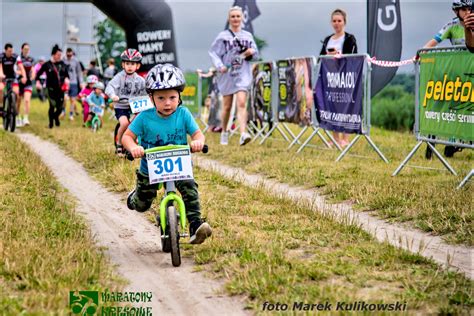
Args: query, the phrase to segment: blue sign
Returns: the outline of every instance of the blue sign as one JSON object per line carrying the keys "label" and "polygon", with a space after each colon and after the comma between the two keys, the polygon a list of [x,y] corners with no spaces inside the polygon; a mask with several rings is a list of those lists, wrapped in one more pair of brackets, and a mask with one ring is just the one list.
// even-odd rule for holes
{"label": "blue sign", "polygon": [[349,56],[340,58],[322,58],[315,91],[315,98],[317,105],[317,114],[320,127],[324,129],[339,132],[362,134],[363,67],[365,56]]}

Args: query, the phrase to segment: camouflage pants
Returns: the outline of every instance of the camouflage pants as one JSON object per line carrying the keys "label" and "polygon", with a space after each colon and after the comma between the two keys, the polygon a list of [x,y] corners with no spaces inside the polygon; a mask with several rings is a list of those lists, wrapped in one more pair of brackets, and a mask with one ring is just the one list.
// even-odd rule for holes
{"label": "camouflage pants", "polygon": [[[159,189],[159,184],[150,184],[148,176],[145,175],[136,170],[137,179],[135,191],[131,198],[131,202],[135,209],[140,212],[144,212],[148,210],[157,194],[157,190]],[[184,180],[182,181],[176,181],[175,184],[177,189],[181,195],[185,205],[187,218],[190,223],[200,219],[200,209],[198,188],[198,184],[193,180]]]}

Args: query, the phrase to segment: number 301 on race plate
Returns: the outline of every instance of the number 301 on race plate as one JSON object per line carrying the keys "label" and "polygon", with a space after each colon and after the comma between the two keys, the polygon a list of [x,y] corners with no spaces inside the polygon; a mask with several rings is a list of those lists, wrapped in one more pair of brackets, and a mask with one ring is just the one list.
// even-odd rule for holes
{"label": "number 301 on race plate", "polygon": [[130,106],[132,113],[138,113],[149,109],[154,108],[154,105],[148,96],[149,95],[144,95],[146,96],[141,96],[130,98],[129,101]]}
{"label": "number 301 on race plate", "polygon": [[146,154],[149,176],[149,180],[150,184],[172,181],[187,180],[193,179],[192,163],[190,149],[178,149],[154,152]]}

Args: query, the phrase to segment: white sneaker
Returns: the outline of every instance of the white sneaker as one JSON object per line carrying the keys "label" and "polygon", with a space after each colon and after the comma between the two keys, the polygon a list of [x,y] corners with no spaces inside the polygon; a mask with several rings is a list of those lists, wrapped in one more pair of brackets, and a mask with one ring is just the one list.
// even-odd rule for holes
{"label": "white sneaker", "polygon": [[69,118],[70,121],[73,121],[74,120],[74,116],[72,115],[70,115]]}
{"label": "white sneaker", "polygon": [[245,132],[241,134],[240,140],[240,144],[241,146],[245,145],[251,141],[251,136],[247,133]]}
{"label": "white sneaker", "polygon": [[16,120],[16,127],[22,127],[23,125],[23,120],[21,118],[17,117]]}
{"label": "white sneaker", "polygon": [[29,121],[28,117],[25,117],[23,120],[23,125],[28,126],[30,125],[30,121]]}
{"label": "white sneaker", "polygon": [[223,145],[228,145],[229,137],[229,132],[221,132],[220,144]]}

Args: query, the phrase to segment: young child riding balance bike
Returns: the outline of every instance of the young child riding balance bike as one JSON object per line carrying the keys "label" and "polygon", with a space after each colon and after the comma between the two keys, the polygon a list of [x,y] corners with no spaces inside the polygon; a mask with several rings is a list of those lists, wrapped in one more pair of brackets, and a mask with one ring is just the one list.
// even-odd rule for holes
{"label": "young child riding balance bike", "polygon": [[[140,168],[136,173],[137,177],[136,188],[128,194],[127,206],[131,209],[141,212],[148,211],[156,194],[159,184],[150,184],[148,174],[147,162],[145,156],[145,149],[168,145],[187,145],[187,135],[191,136],[190,149],[194,152],[199,152],[203,149],[205,138],[188,109],[181,105],[182,101],[180,95],[185,86],[185,80],[182,71],[171,64],[158,64],[148,72],[146,79],[146,89],[155,107],[142,112],[134,119],[125,132],[122,141],[124,148],[129,151],[134,158],[142,158]],[[184,202],[187,220],[190,224],[190,244],[200,244],[212,234],[211,226],[201,219],[198,187],[194,180],[176,181],[176,187],[181,194]],[[140,136],[141,145],[137,145],[136,140]]]}

